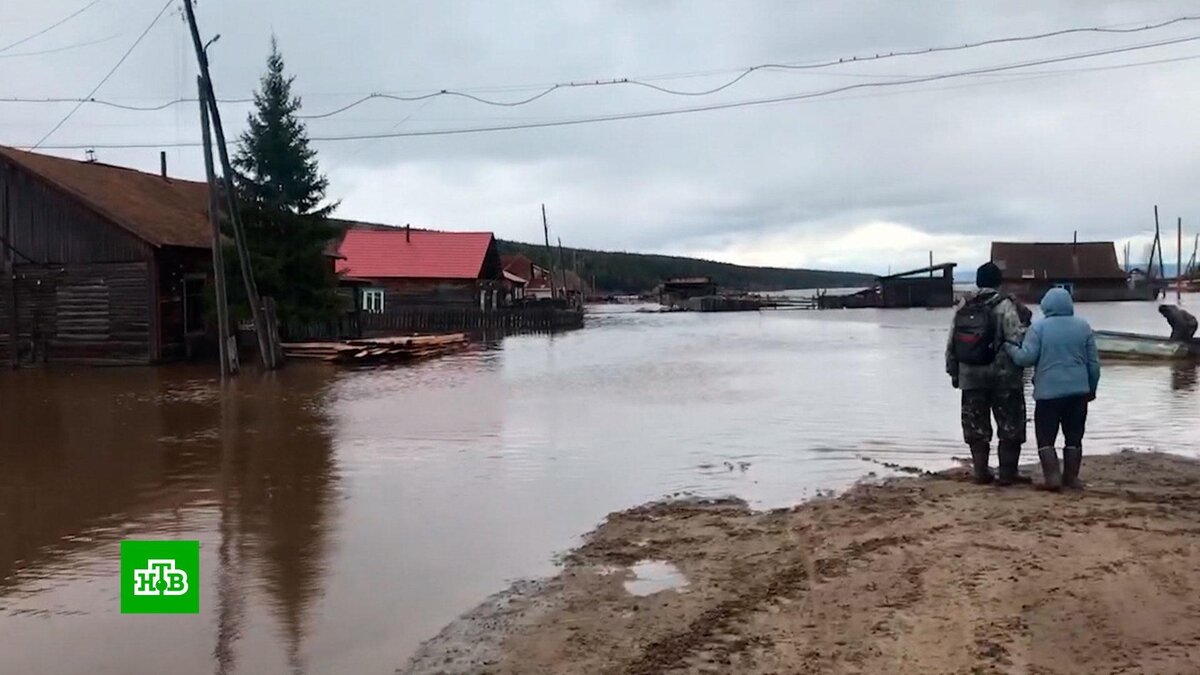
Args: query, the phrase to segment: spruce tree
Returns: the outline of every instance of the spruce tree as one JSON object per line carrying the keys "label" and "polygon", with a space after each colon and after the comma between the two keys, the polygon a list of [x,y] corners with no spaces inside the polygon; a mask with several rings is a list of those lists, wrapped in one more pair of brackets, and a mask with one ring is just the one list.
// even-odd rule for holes
{"label": "spruce tree", "polygon": [[248,115],[248,127],[239,140],[239,147],[233,162],[237,171],[236,183],[248,245],[260,294],[276,299],[281,326],[330,318],[337,307],[336,280],[330,259],[324,252],[338,231],[327,219],[337,204],[326,202],[327,179],[319,170],[315,151],[310,146],[305,126],[296,116],[302,101],[291,92],[294,78],[285,74],[285,63],[273,35],[265,74],[254,97],[254,110]]}

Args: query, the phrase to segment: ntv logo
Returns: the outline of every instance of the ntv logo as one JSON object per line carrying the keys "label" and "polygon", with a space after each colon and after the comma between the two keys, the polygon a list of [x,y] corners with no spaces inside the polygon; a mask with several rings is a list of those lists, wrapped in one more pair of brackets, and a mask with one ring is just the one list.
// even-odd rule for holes
{"label": "ntv logo", "polygon": [[200,582],[199,541],[152,541],[126,540],[121,543],[121,612],[127,614],[200,613]]}
{"label": "ntv logo", "polygon": [[185,595],[189,589],[187,573],[176,568],[176,560],[149,560],[147,568],[134,570],[135,583],[134,590],[134,595],[141,596],[178,596]]}

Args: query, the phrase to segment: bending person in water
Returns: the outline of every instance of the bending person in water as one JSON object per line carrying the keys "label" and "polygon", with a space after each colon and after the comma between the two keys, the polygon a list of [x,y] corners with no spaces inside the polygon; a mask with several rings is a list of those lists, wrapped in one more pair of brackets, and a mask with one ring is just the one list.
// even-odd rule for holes
{"label": "bending person in water", "polygon": [[1197,331],[1197,319],[1190,313],[1175,305],[1164,304],[1159,306],[1158,310],[1168,322],[1172,330],[1170,339],[1175,341],[1186,342],[1191,340]]}
{"label": "bending person in water", "polygon": [[[1094,400],[1100,378],[1100,363],[1092,329],[1086,321],[1074,315],[1073,302],[1069,291],[1055,287],[1047,292],[1040,303],[1044,318],[1034,323],[1020,345],[1009,343],[1005,346],[1012,361],[1019,366],[1034,366],[1035,432],[1046,488],[1057,491],[1061,486],[1080,488],[1079,474],[1082,460],[1082,445],[1089,402]],[[1065,438],[1061,471],[1055,445],[1060,427]]]}

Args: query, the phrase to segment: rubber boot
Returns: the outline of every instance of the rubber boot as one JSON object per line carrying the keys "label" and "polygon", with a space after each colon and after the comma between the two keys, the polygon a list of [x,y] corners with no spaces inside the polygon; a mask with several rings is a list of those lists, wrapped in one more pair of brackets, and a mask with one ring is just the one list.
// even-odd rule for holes
{"label": "rubber boot", "polygon": [[1063,453],[1063,463],[1062,486],[1073,489],[1082,489],[1084,484],[1078,479],[1082,461],[1082,449],[1079,447],[1065,447]]}
{"label": "rubber boot", "polygon": [[1043,448],[1039,448],[1038,452],[1044,478],[1043,489],[1057,492],[1061,489],[1063,477],[1060,471],[1059,459],[1056,451],[1054,447],[1047,447]]}
{"label": "rubber boot", "polygon": [[1020,474],[1018,470],[1021,447],[1020,443],[1001,442],[998,447],[999,473],[996,484],[1000,486],[1009,486],[1015,484],[1032,484],[1032,478]]}
{"label": "rubber boot", "polygon": [[993,483],[994,477],[988,465],[990,454],[990,444],[986,443],[977,443],[970,446],[973,468],[973,479],[974,483],[982,485]]}

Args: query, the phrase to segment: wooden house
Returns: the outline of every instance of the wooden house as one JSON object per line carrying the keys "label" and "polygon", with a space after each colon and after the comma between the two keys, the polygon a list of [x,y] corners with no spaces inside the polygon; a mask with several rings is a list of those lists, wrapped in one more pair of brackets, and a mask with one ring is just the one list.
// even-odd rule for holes
{"label": "wooden house", "polygon": [[95,162],[82,162],[0,147],[0,354],[14,364],[38,361],[149,363],[180,357],[208,332],[204,303],[211,276],[211,230],[207,213],[207,185],[166,177],[165,166],[161,176]]}
{"label": "wooden house", "polygon": [[336,269],[339,275],[356,282],[363,312],[379,314],[420,307],[473,306],[493,310],[503,302],[504,279],[502,265],[493,234],[489,232],[449,232],[403,227],[392,227],[364,224],[352,224],[347,227],[339,245]]}
{"label": "wooden house", "polygon": [[1127,273],[1119,265],[1114,242],[1019,243],[1007,242],[993,242],[991,249],[991,259],[1003,272],[1004,290],[1026,303],[1038,303],[1049,288],[1062,287],[1070,290],[1076,302],[1084,302],[1152,299],[1154,291],[1150,286],[1132,284]]}
{"label": "wooden house", "polygon": [[555,289],[551,277],[551,271],[537,264],[530,258],[521,254],[502,256],[502,263],[504,272],[524,281],[524,285],[521,288],[521,298],[527,300],[543,300],[553,298]]}

